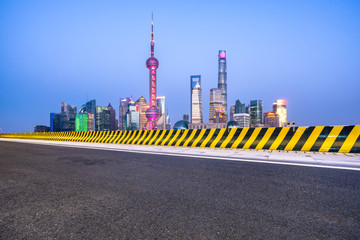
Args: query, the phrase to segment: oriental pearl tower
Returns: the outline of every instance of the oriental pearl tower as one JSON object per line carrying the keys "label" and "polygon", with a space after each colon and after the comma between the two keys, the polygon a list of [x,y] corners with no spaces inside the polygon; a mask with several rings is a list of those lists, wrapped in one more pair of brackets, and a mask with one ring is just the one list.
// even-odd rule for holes
{"label": "oriental pearl tower", "polygon": [[159,61],[154,57],[154,48],[153,27],[153,16],[152,18],[151,39],[151,57],[147,59],[146,64],[146,65],[149,70],[149,97],[150,101],[149,103],[150,107],[146,110],[146,118],[148,119],[149,125],[149,130],[153,130],[157,129],[156,123],[159,116],[159,111],[156,106],[156,71],[159,65]]}

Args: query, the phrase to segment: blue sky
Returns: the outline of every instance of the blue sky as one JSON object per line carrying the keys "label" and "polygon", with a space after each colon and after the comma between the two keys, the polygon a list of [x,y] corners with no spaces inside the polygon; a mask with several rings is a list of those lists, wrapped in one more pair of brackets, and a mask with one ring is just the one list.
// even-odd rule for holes
{"label": "blue sky", "polygon": [[158,95],[166,95],[166,107],[171,117],[172,124],[181,119],[184,113],[189,113],[190,98],[189,81],[192,74],[202,74],[203,107],[204,121],[208,122],[209,89],[217,86],[218,52],[221,48],[227,51],[228,92],[228,105],[233,104],[237,98],[246,103],[254,99],[263,99],[264,112],[271,111],[273,102],[277,99],[286,99],[288,103],[288,120],[302,126],[319,125],[347,125],[360,123],[360,1],[180,1],[53,1],[2,1],[0,4],[0,127],[3,132],[24,132],[33,131],[33,126],[39,124],[49,125],[49,112],[59,112],[62,100],[79,107],[89,99],[96,99],[98,105],[106,105],[110,102],[118,111],[120,97],[132,96],[136,99],[142,95],[148,100],[148,71],[144,63],[150,54],[151,11],[154,11],[155,55],[160,61],[158,72]]}

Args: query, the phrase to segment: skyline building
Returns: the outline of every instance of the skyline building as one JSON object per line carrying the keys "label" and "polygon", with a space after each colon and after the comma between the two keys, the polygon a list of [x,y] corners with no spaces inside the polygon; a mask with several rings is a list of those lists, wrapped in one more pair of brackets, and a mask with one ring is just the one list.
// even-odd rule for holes
{"label": "skyline building", "polygon": [[264,123],[262,122],[263,116],[263,105],[262,100],[251,100],[250,103],[250,122],[251,126],[258,125]]}
{"label": "skyline building", "polygon": [[202,97],[201,80],[201,75],[193,75],[191,76],[190,77],[190,82],[191,94],[190,92],[191,98],[191,107],[190,105],[191,113],[191,123],[203,123],[202,101]]}
{"label": "skyline building", "polygon": [[230,105],[230,112],[229,110],[230,116],[230,121],[233,121],[233,116],[235,113],[235,109],[236,105]]}
{"label": "skyline building", "polygon": [[274,104],[273,102],[273,112],[278,114],[279,116],[279,126],[282,127],[286,127],[287,125],[287,101],[282,99],[279,99],[281,100],[277,100]]}
{"label": "skyline building", "polygon": [[267,127],[279,127],[279,114],[278,114],[275,112],[268,112],[264,113],[264,126]]}
{"label": "skyline building", "polygon": [[221,94],[222,90],[218,88],[212,88],[214,89],[210,89],[210,94],[209,119],[209,123],[215,123],[215,121],[216,115],[215,117],[216,108],[221,107],[222,107],[221,96]]}
{"label": "skyline building", "polygon": [[75,118],[77,110],[77,108],[76,106],[72,106],[66,102],[61,102],[61,114],[66,116],[66,119],[63,120],[65,121],[67,126],[65,131],[74,131],[75,129]]}
{"label": "skyline building", "polygon": [[155,44],[154,41],[153,22],[153,18],[152,16],[151,35],[151,57],[147,59],[146,64],[146,65],[149,70],[149,103],[150,107],[146,111],[146,116],[148,120],[149,124],[149,130],[153,130],[157,129],[156,122],[159,116],[159,111],[156,106],[156,98],[157,80],[156,71],[159,65],[159,63],[158,59],[154,57],[154,48]]}
{"label": "skyline building", "polygon": [[114,109],[110,103],[109,103],[107,107],[109,111],[110,115],[110,129],[111,131],[118,130],[118,123],[116,117],[116,113]]}
{"label": "skyline building", "polygon": [[128,111],[126,115],[126,130],[139,130],[140,120],[140,114],[137,110],[136,112],[136,107],[135,102],[134,102],[131,100],[128,105]]}
{"label": "skyline building", "polygon": [[146,100],[142,95],[135,103],[136,107],[136,111],[140,112],[139,113],[139,130],[146,129],[147,118],[146,117],[146,111],[149,107],[149,106],[146,101]]}
{"label": "skyline building", "polygon": [[95,131],[96,110],[96,100],[94,99],[91,100],[82,105],[79,111],[80,114],[84,113],[88,114],[88,131]]}
{"label": "skyline building", "polygon": [[156,98],[157,104],[157,108],[159,112],[159,116],[157,120],[157,126],[159,130],[163,130],[166,129],[166,121],[165,104],[165,96],[157,96]]}
{"label": "skyline building", "polygon": [[96,105],[96,115],[95,120],[96,124],[95,129],[97,131],[109,131],[110,129],[110,112],[108,108],[108,107]]}
{"label": "skyline building", "polygon": [[50,131],[53,132],[58,132],[67,131],[68,120],[67,119],[66,115],[58,113],[50,113]]}
{"label": "skyline building", "polygon": [[246,109],[245,104],[242,104],[240,100],[236,100],[235,105],[235,113],[246,113]]}
{"label": "skyline building", "polygon": [[82,114],[76,114],[75,123],[75,131],[88,131],[88,114],[84,113]]}
{"label": "skyline building", "polygon": [[128,105],[129,103],[132,99],[128,97],[124,98],[120,98],[119,111],[119,120],[118,118],[119,124],[119,130],[126,130],[126,115],[128,111]]}
{"label": "skyline building", "polygon": [[249,128],[250,126],[250,114],[248,113],[235,113],[233,117],[235,122],[237,122],[239,126],[237,127],[242,128]]}
{"label": "skyline building", "polygon": [[227,78],[226,59],[226,52],[225,50],[221,50],[219,51],[218,60],[219,67],[218,72],[218,88],[221,89],[221,100],[222,106],[224,110],[224,114],[225,120],[226,122],[228,120],[227,101]]}

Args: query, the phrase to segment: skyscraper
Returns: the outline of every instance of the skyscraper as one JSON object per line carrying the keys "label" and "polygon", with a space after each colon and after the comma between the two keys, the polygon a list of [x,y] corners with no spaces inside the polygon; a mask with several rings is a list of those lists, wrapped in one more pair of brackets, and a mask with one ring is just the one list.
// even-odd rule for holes
{"label": "skyscraper", "polygon": [[153,20],[152,18],[151,39],[151,57],[147,59],[146,64],[146,65],[149,70],[149,103],[150,107],[146,111],[146,116],[148,120],[149,124],[149,129],[152,130],[156,129],[156,120],[158,119],[159,115],[159,111],[156,107],[156,83],[157,85],[156,78],[156,71],[159,65],[159,61],[154,56],[154,44],[155,46],[153,35]]}
{"label": "skyscraper", "polygon": [[75,118],[77,110],[77,108],[76,106],[72,106],[65,102],[62,102],[61,105],[61,114],[66,116],[66,119],[64,119],[64,129],[61,130],[65,131],[74,131],[75,129]]}
{"label": "skyscraper", "polygon": [[96,131],[109,131],[110,129],[110,112],[108,108],[104,106],[96,106],[96,119],[95,117],[96,123]]}
{"label": "skyscraper", "polygon": [[209,116],[209,123],[215,123],[215,121],[216,115],[215,117],[216,108],[221,107],[222,107],[221,96],[222,90],[218,88],[212,88],[214,89],[210,89],[210,99]]}
{"label": "skyscraper", "polygon": [[111,131],[119,129],[118,128],[118,127],[116,123],[116,113],[114,109],[109,102],[108,107],[108,109],[110,113],[110,129]]}
{"label": "skyscraper", "polygon": [[157,108],[159,112],[159,118],[157,120],[157,125],[158,129],[162,130],[166,129],[166,121],[165,104],[165,96],[157,96],[156,99],[157,104]]}
{"label": "skyscraper", "polygon": [[191,108],[190,106],[191,112],[191,123],[203,123],[202,103],[202,98],[201,79],[201,75],[193,75],[191,76],[190,77],[190,82],[191,94],[190,92],[191,98]]}
{"label": "skyscraper", "polygon": [[80,108],[79,113],[81,114],[85,113],[88,114],[88,131],[95,131],[95,126],[96,104],[96,100],[94,99],[87,102]]}
{"label": "skyscraper", "polygon": [[126,127],[125,120],[128,109],[128,105],[131,99],[128,97],[124,98],[120,98],[119,113],[119,130],[126,130]]}
{"label": "skyscraper", "polygon": [[262,124],[263,114],[263,105],[262,100],[251,100],[250,103],[250,122],[252,126],[260,124]]}
{"label": "skyscraper", "polygon": [[280,127],[284,127],[287,126],[287,104],[286,100],[284,100],[280,99],[279,101],[278,99],[276,103],[273,103],[273,112],[278,114],[279,116],[279,125]]}
{"label": "skyscraper", "polygon": [[134,102],[132,101],[130,101],[128,105],[128,111],[126,115],[126,130],[139,130],[140,120],[140,114],[137,110],[136,112],[136,106]]}
{"label": "skyscraper", "polygon": [[235,113],[245,113],[246,111],[245,104],[243,104],[239,101],[241,100],[236,100],[235,105]]}
{"label": "skyscraper", "polygon": [[227,79],[226,60],[226,51],[224,50],[220,50],[219,52],[218,59],[219,63],[218,80],[218,88],[221,89],[221,100],[222,106],[224,109],[224,114],[225,120],[226,122],[228,118],[227,105]]}
{"label": "skyscraper", "polygon": [[135,103],[136,107],[136,111],[139,112],[139,130],[146,129],[147,118],[146,117],[146,111],[149,107],[149,106],[146,101],[146,100],[142,95]]}

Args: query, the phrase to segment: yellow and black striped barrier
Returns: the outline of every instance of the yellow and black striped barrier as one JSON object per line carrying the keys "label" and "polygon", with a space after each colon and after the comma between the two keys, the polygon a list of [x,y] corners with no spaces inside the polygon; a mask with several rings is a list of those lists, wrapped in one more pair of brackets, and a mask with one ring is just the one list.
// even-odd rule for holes
{"label": "yellow and black striped barrier", "polygon": [[98,131],[76,132],[25,133],[8,133],[0,134],[0,138],[38,139],[41,140],[64,141],[90,142],[99,143],[126,144],[151,145],[193,147],[229,148],[268,150],[301,151],[329,152],[352,153],[360,153],[360,125],[354,125],[352,126],[324,126],[306,127],[250,128],[210,129],[164,130],[147,130],[125,131]]}

